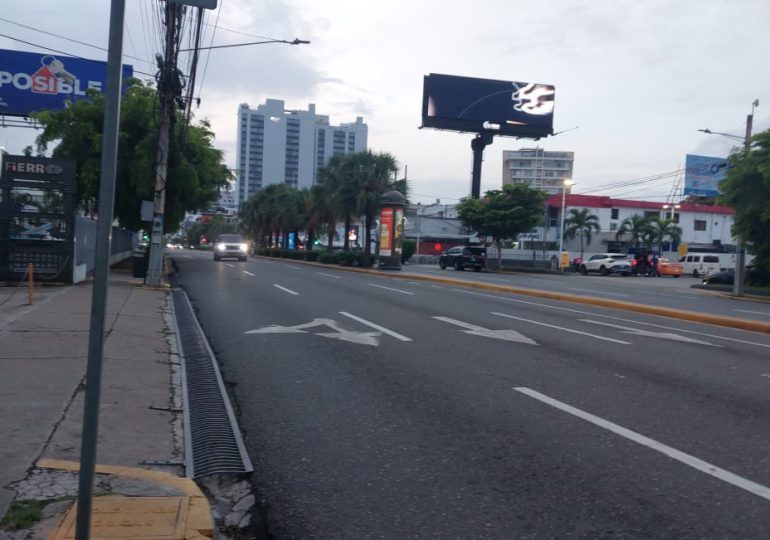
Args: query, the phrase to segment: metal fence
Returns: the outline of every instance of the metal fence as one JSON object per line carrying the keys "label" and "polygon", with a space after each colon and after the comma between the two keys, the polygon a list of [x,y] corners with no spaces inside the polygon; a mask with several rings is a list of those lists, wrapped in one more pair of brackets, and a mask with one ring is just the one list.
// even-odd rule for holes
{"label": "metal fence", "polygon": [[[74,261],[73,282],[76,283],[82,281],[93,272],[95,265],[95,256],[98,221],[82,216],[76,216],[75,225]],[[138,233],[130,231],[113,226],[112,231],[110,264],[114,264],[129,257],[138,244]]]}

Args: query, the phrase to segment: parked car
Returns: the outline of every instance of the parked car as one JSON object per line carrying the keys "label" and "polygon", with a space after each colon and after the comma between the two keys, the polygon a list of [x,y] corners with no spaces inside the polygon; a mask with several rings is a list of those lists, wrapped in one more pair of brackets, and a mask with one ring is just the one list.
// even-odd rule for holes
{"label": "parked car", "polygon": [[734,283],[735,273],[734,269],[727,270],[711,273],[703,277],[702,283],[703,285],[714,284],[720,284],[731,285]]}
{"label": "parked car", "polygon": [[631,272],[631,265],[626,255],[617,253],[603,253],[594,255],[582,263],[579,270],[581,274],[586,275],[591,272],[597,272],[602,275],[609,275],[615,273],[619,273],[627,277]]}
{"label": "parked car", "polygon": [[690,274],[695,278],[716,272],[727,270],[735,267],[735,254],[713,252],[711,253],[693,253],[682,256],[678,261],[684,265],[684,274]]}
{"label": "parked car", "polygon": [[457,246],[441,253],[439,260],[439,265],[442,270],[448,267],[452,267],[456,270],[461,271],[467,268],[471,268],[476,272],[480,271],[486,267],[486,248],[481,247],[461,246]]}
{"label": "parked car", "polygon": [[679,278],[684,272],[683,264],[675,261],[672,261],[666,258],[661,258],[658,260],[656,276],[671,276],[675,278]]}
{"label": "parked car", "polygon": [[236,258],[241,261],[247,260],[249,246],[241,236],[237,234],[221,234],[215,240],[213,246],[213,257],[216,262],[225,258]]}

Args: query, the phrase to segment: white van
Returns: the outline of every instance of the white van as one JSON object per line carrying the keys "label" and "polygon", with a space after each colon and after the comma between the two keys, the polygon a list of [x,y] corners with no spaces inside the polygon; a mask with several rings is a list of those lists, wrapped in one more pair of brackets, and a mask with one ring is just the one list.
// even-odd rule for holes
{"label": "white van", "polygon": [[680,258],[679,261],[683,266],[683,274],[697,277],[702,276],[716,272],[735,268],[735,263],[736,257],[734,253],[703,252],[705,253],[690,253]]}

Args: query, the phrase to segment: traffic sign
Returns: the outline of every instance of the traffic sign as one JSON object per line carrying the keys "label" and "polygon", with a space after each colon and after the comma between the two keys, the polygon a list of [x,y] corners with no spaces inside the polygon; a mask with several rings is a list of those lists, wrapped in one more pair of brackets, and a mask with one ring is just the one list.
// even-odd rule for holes
{"label": "traffic sign", "polygon": [[679,256],[682,257],[686,255],[688,251],[688,245],[684,243],[680,243],[677,249]]}

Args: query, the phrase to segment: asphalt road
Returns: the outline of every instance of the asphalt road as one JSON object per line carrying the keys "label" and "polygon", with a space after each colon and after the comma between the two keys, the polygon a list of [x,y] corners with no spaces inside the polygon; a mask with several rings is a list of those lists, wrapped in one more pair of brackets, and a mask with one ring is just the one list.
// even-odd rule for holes
{"label": "asphalt road", "polygon": [[212,261],[210,253],[173,252],[179,273],[175,281],[187,290],[228,381],[233,382],[242,425],[272,533],[278,538],[770,538],[770,423],[767,416],[770,385],[770,335],[515,295],[362,274],[280,260]]}

